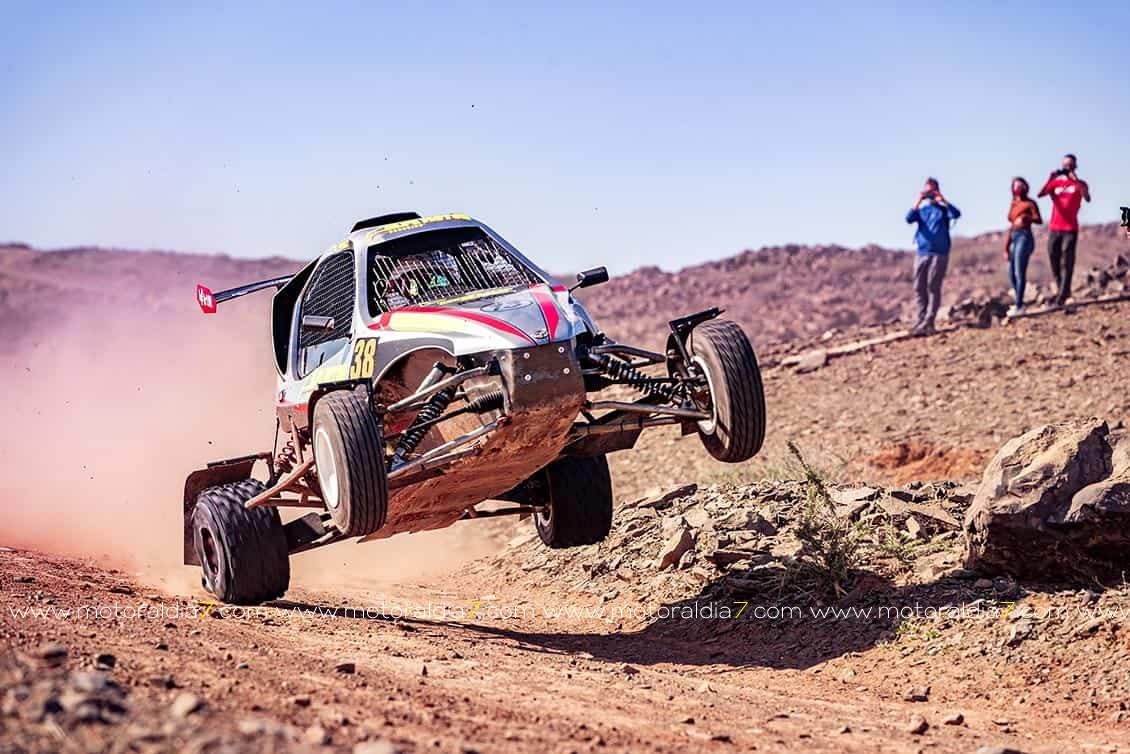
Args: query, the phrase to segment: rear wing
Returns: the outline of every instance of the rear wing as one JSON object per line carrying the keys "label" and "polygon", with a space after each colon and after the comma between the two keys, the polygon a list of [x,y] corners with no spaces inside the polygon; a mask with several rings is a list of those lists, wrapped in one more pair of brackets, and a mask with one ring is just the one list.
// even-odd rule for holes
{"label": "rear wing", "polygon": [[257,282],[214,293],[206,286],[198,284],[196,288],[196,299],[203,313],[208,314],[216,313],[219,304],[229,300],[272,287],[278,289],[286,285],[294,276],[290,275]]}

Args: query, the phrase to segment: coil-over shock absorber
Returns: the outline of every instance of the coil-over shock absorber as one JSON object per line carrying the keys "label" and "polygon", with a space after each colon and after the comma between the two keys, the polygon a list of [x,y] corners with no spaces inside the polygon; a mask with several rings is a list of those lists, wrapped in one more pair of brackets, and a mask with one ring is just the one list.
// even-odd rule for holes
{"label": "coil-over shock absorber", "polygon": [[456,388],[452,386],[438,392],[433,395],[418,412],[412,424],[402,435],[397,443],[392,462],[393,467],[397,466],[404,462],[405,457],[413,451],[419,445],[432,423],[444,412],[455,396]]}
{"label": "coil-over shock absorber", "polygon": [[620,359],[607,355],[602,354],[596,355],[590,354],[589,357],[597,363],[606,375],[623,382],[645,394],[661,398],[665,400],[672,400],[674,393],[673,386],[666,382],[651,378],[630,364]]}

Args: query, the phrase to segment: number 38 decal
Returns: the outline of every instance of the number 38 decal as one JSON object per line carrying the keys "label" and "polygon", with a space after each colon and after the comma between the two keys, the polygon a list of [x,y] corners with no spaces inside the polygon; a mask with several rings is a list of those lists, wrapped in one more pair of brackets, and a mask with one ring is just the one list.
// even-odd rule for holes
{"label": "number 38 decal", "polygon": [[375,368],[375,355],[377,343],[377,338],[362,338],[354,342],[351,366],[349,375],[350,379],[369,378],[373,376]]}

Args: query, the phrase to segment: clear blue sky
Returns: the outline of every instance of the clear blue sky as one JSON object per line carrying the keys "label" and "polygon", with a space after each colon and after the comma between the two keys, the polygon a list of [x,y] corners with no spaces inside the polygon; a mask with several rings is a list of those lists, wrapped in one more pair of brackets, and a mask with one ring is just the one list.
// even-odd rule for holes
{"label": "clear blue sky", "polygon": [[332,3],[220,5],[173,3],[35,4],[3,1],[0,43],[0,238],[49,247],[84,244],[311,258],[360,217],[393,210],[466,211],[489,223],[549,268],[564,271],[604,262],[617,272],[645,263],[672,268],[758,246],[793,241],[910,246],[911,231],[901,219],[926,174],[938,175],[943,191],[966,212],[956,232],[970,234],[1002,226],[1011,175],[1023,174],[1037,187],[1066,150],[1076,152],[1096,200],[1083,211],[1084,222],[1111,221],[1130,199],[1130,2],[1042,3],[639,3],[630,8],[572,2],[550,11],[533,3]]}

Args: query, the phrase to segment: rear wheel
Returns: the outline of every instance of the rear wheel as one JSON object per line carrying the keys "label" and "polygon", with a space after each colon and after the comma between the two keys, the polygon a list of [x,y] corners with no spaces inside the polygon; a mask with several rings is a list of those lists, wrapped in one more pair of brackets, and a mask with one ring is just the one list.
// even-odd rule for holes
{"label": "rear wheel", "polygon": [[207,488],[198,495],[192,518],[195,550],[202,567],[202,583],[205,589],[225,602],[236,604],[254,604],[282,597],[288,588],[290,575],[287,541],[277,509],[268,507],[247,510],[244,504],[264,489],[263,484],[253,479]]}
{"label": "rear wheel", "polygon": [[541,474],[544,492],[544,511],[534,514],[535,527],[543,543],[555,549],[595,544],[603,540],[611,529],[613,498],[611,479],[605,455],[587,457],[569,456],[559,459],[547,467]]}
{"label": "rear wheel", "polygon": [[725,320],[713,320],[700,325],[691,332],[690,347],[693,362],[706,379],[710,391],[702,408],[710,413],[711,417],[698,423],[698,430],[702,443],[713,457],[721,461],[735,463],[747,460],[759,452],[764,440],[766,421],[765,397],[760,371],[753,348],[744,332],[736,323]]}
{"label": "rear wheel", "polygon": [[363,536],[376,531],[384,524],[387,510],[387,472],[379,423],[366,398],[358,393],[342,390],[326,394],[315,405],[312,429],[313,453],[322,496],[335,526],[347,537]]}

